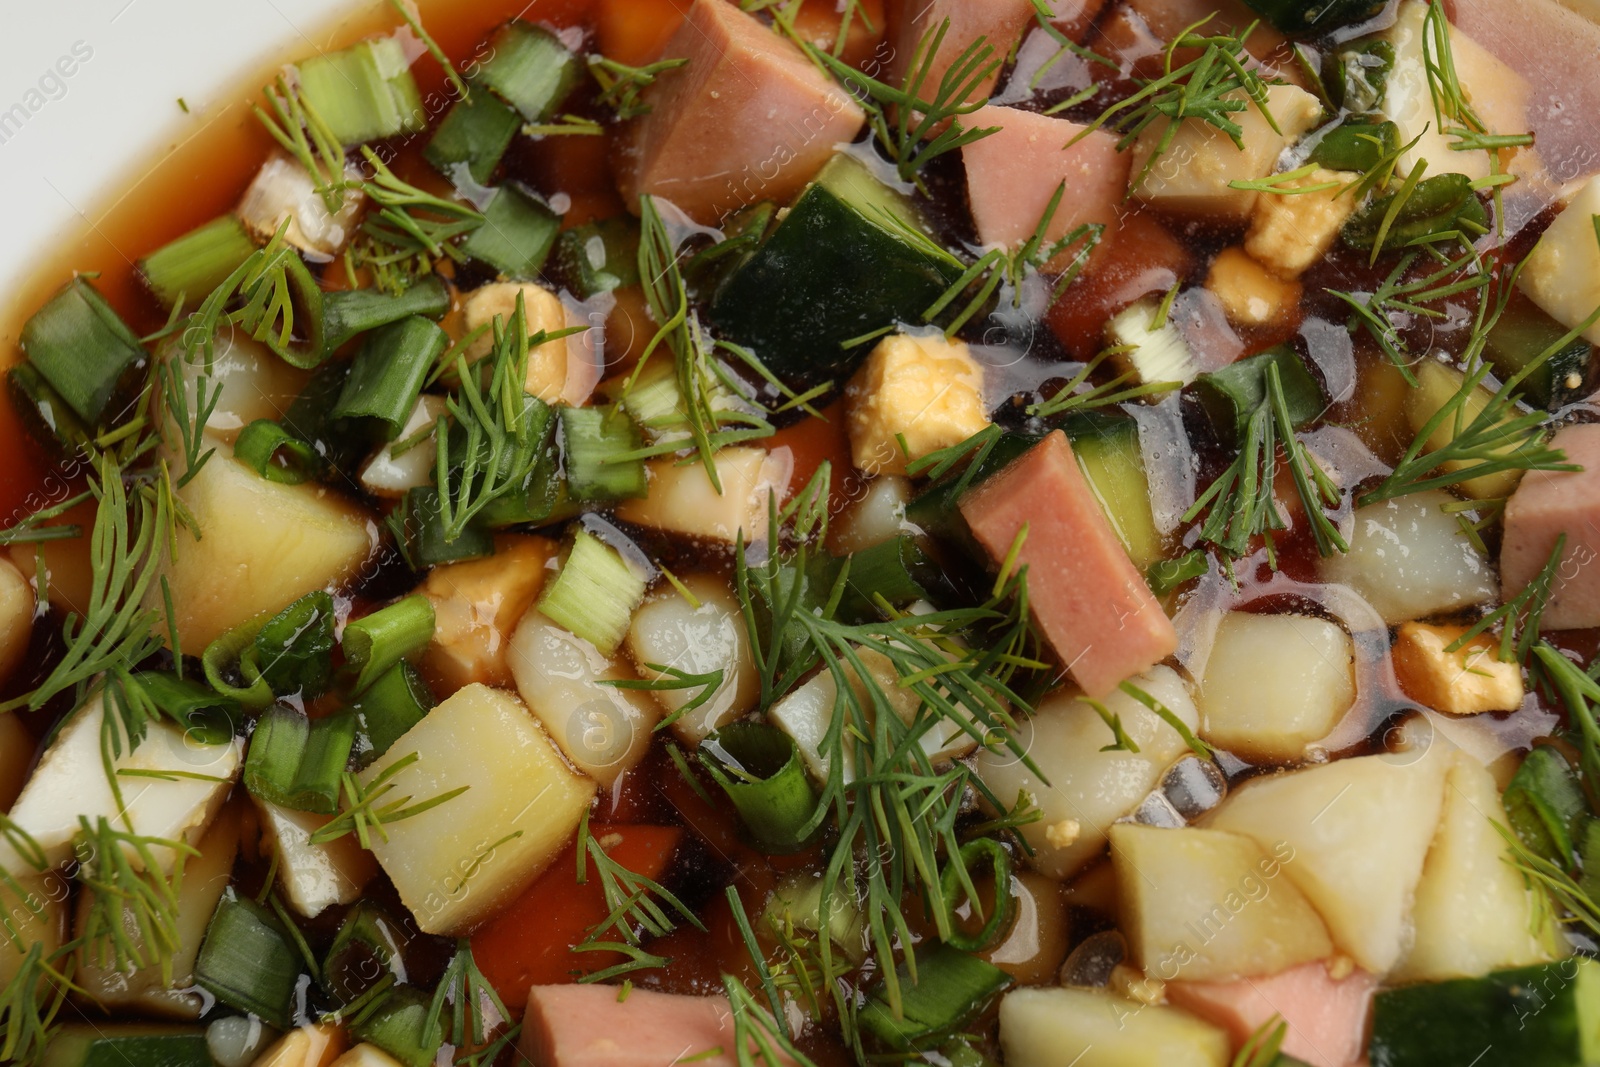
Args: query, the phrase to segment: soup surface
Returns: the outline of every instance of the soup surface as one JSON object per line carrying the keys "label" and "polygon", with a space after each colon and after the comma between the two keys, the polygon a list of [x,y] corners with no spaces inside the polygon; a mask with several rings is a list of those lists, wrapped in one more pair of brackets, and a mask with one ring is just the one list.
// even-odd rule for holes
{"label": "soup surface", "polygon": [[0,1060],[35,1065],[751,1064],[1294,1065],[1590,1062],[1596,1007],[1600,659],[1600,419],[1600,157],[1597,14],[1575,0],[1336,0],[1315,8],[1268,0],[478,0],[363,10],[314,56],[297,56],[127,190],[92,228],[42,261],[0,355]]}

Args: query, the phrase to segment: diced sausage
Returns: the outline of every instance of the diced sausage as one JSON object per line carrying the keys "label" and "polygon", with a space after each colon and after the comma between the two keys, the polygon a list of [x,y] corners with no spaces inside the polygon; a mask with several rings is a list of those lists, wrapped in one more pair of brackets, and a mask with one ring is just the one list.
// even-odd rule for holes
{"label": "diced sausage", "polygon": [[1115,690],[1122,681],[1159,663],[1177,649],[1177,633],[1108,522],[1063,433],[1055,431],[1006,468],[961,498],[960,509],[975,536],[997,563],[1006,558],[1024,525],[1028,529],[1018,557],[1018,566],[1026,566],[1029,598],[1034,620],[1088,697],[1100,698]]}
{"label": "diced sausage", "polygon": [[[969,200],[981,241],[1014,249],[1033,235],[1058,187],[1065,181],[1065,191],[1046,232],[1045,249],[1084,223],[1105,226],[1097,252],[1114,239],[1119,208],[1125,194],[1130,170],[1130,157],[1117,151],[1117,137],[1098,129],[1073,144],[1084,128],[1071,121],[1001,106],[984,106],[966,120],[975,128],[999,127],[998,131],[963,148]],[[1083,246],[1078,244],[1058,255],[1049,267],[1063,271]]]}
{"label": "diced sausage", "polygon": [[817,69],[797,47],[727,0],[698,0],[665,49],[665,57],[689,59],[687,65],[664,74],[644,97],[652,109],[622,139],[618,171],[620,189],[631,210],[636,210],[639,195],[649,194],[667,199],[698,221],[713,224],[731,210],[763,200],[785,202],[797,194],[831,156],[837,143],[851,141],[864,121],[864,112],[844,89]]}
{"label": "diced sausage", "polygon": [[1600,626],[1600,424],[1569,426],[1557,433],[1550,444],[1566,453],[1567,461],[1584,467],[1580,472],[1533,471],[1525,476],[1507,504],[1504,517],[1505,533],[1501,553],[1501,595],[1505,601],[1524,590],[1547,564],[1559,535],[1566,534],[1564,553],[1553,580],[1551,596],[1540,622],[1546,630],[1575,629]]}
{"label": "diced sausage", "polygon": [[[901,85],[925,36],[936,33],[947,18],[950,23],[919,94],[926,101],[937,91],[946,73],[977,39],[982,36],[998,60],[993,73],[976,86],[966,97],[967,102],[985,99],[992,93],[1004,62],[1035,14],[1030,0],[889,0],[888,11],[892,52],[888,60],[889,84]],[[973,126],[970,116],[962,125]]]}
{"label": "diced sausage", "polygon": [[1275,1015],[1289,1024],[1281,1051],[1316,1067],[1348,1067],[1361,1061],[1367,1018],[1377,980],[1358,968],[1339,980],[1332,977],[1323,961],[1310,962],[1268,977],[1248,978],[1230,982],[1172,982],[1165,987],[1171,1002],[1229,1031],[1240,1045]]}
{"label": "diced sausage", "polygon": [[726,998],[676,995],[634,989],[624,997],[618,987],[598,985],[534,986],[530,991],[519,1049],[534,1067],[659,1067],[689,1061],[705,1067],[734,1067],[737,1062],[734,1027]]}

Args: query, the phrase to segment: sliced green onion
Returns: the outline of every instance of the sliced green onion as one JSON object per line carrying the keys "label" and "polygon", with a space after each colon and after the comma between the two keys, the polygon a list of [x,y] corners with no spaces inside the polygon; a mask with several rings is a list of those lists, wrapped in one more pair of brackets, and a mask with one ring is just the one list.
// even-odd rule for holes
{"label": "sliced green onion", "polygon": [[[1011,892],[1011,857],[999,842],[991,838],[977,838],[960,847],[959,862],[949,862],[941,873],[941,893],[951,909],[951,935],[945,940],[951,947],[969,952],[983,951],[995,945],[1010,929],[1016,917],[1016,902]],[[993,900],[990,911],[981,929],[975,935],[965,932],[960,917],[954,914],[958,898],[963,895],[960,873],[964,868],[976,889],[978,883],[974,871],[980,871],[986,863],[992,875]],[[975,914],[978,909],[978,900],[969,900]]]}
{"label": "sliced green onion", "polygon": [[785,733],[771,725],[743,722],[727,725],[705,739],[697,752],[703,765],[732,801],[757,847],[769,855],[786,855],[805,850],[814,834],[804,832],[812,825],[818,798],[794,741]]}
{"label": "sliced green onion", "polygon": [[173,307],[182,299],[189,306],[196,306],[224,282],[256,249],[255,241],[238,217],[230,213],[204,225],[176,239],[139,261],[138,269],[148,288],[164,306]]}
{"label": "sliced green onion", "polygon": [[31,365],[60,398],[86,424],[99,425],[107,415],[107,409],[123,390],[125,376],[147,356],[137,337],[85,277],[77,277],[60,290],[23,325],[20,344]]}
{"label": "sliced green onion", "polygon": [[19,362],[7,373],[7,383],[13,406],[32,438],[42,442],[52,442],[60,452],[71,455],[81,453],[94,436],[78,416],[33,366],[26,362]]}
{"label": "sliced green onion", "polygon": [[468,258],[488,266],[511,280],[537,280],[555,242],[560,226],[560,216],[535,195],[512,184],[498,188],[483,210],[485,221],[459,248]]}
{"label": "sliced green onion", "polygon": [[265,479],[282,484],[300,484],[315,477],[321,467],[321,458],[312,445],[296,437],[274,420],[258,419],[246,426],[233,445],[234,456]]}
{"label": "sliced green onion", "polygon": [[336,471],[352,471],[368,456],[376,443],[368,426],[334,417],[333,413],[348,377],[351,365],[350,361],[339,360],[328,363],[317,371],[284,413],[281,422],[289,432],[315,446],[329,468]]}
{"label": "sliced green onion", "polygon": [[402,661],[426,648],[435,633],[435,615],[432,601],[419,594],[415,594],[347,624],[342,637],[342,646],[346,660],[346,670],[355,676],[352,693],[359,696],[379,678]]}
{"label": "sliced green onion", "polygon": [[630,217],[617,217],[592,222],[561,232],[555,254],[555,273],[564,285],[580,299],[586,300],[600,293],[639,284],[638,255],[640,232],[638,223]]}
{"label": "sliced green onion", "polygon": [[478,91],[466,99],[458,100],[440,123],[424,152],[424,158],[447,178],[456,179],[458,167],[465,166],[472,181],[482,186],[489,183],[522,123],[519,114],[493,94]]}
{"label": "sliced green onion", "polygon": [[359,289],[331,292],[324,297],[324,344],[330,355],[358,335],[395,323],[414,315],[437,320],[450,309],[451,300],[448,287],[437,275],[430,274],[395,296],[373,289]]}
{"label": "sliced green onion", "polygon": [[292,1006],[298,980],[303,970],[301,957],[279,919],[252,901],[238,897],[230,887],[220,901],[210,923],[195,966],[195,983],[215,996],[222,1004],[257,1016],[276,1028],[287,1029],[293,1020]]}
{"label": "sliced green onion", "polygon": [[412,316],[372,332],[352,365],[332,414],[336,418],[364,418],[374,420],[384,428],[387,440],[394,440],[414,408],[428,374],[449,344],[448,335],[435,323],[420,316]]}
{"label": "sliced green onion", "polygon": [[249,707],[264,707],[281,695],[311,699],[325,691],[332,676],[331,654],[336,613],[331,595],[319,590],[299,599],[274,616],[254,619],[217,638],[202,654],[202,666],[209,684],[218,692]]}
{"label": "sliced green onion", "polygon": [[1164,596],[1189,581],[1202,577],[1209,572],[1210,564],[1209,556],[1204,550],[1195,549],[1174,560],[1161,560],[1151,565],[1146,574],[1147,583],[1155,595]]}
{"label": "sliced green onion", "polygon": [[340,784],[355,740],[356,717],[347,712],[312,720],[292,709],[278,704],[262,715],[252,736],[242,776],[249,793],[264,801],[296,810],[330,814],[337,810]]}
{"label": "sliced green onion", "polygon": [[916,982],[903,964],[899,969],[902,1013],[898,1018],[881,989],[872,995],[857,1016],[860,1029],[890,1047],[900,1051],[924,1048],[962,1029],[983,1013],[992,999],[1012,983],[1008,974],[984,960],[942,942],[931,949],[919,948],[916,952]]}
{"label": "sliced green onion", "polygon": [[301,94],[308,107],[317,114],[340,144],[348,147],[425,129],[427,117],[401,41],[394,37],[366,39],[345,50],[315,57],[298,65]]}
{"label": "sliced green onion", "polygon": [[344,917],[324,958],[322,972],[333,993],[346,1003],[352,1002],[390,974],[397,981],[405,976],[403,953],[409,939],[402,928],[378,905],[364,899]]}
{"label": "sliced green onion", "polygon": [[437,488],[429,486],[409,490],[391,520],[390,525],[404,542],[410,559],[414,566],[421,568],[491,556],[495,550],[493,535],[484,523],[475,520],[454,540],[446,540]]}
{"label": "sliced green onion", "polygon": [[[432,998],[413,986],[398,986],[369,1012],[352,1020],[349,1027],[351,1035],[355,1040],[375,1045],[407,1067],[432,1067],[443,1042],[443,1027],[437,1025],[431,1016]],[[474,1004],[468,1010],[477,1010]]]}
{"label": "sliced green onion", "polygon": [[852,555],[848,579],[848,593],[841,606],[847,616],[863,619],[881,619],[880,599],[894,607],[903,607],[915,602],[935,600],[949,593],[949,584],[943,567],[929,556],[919,538],[901,535]]}
{"label": "sliced green onion", "polygon": [[1533,747],[1505,788],[1503,800],[1510,823],[1523,843],[1536,854],[1569,868],[1577,851],[1577,831],[1588,811],[1588,805],[1571,765],[1559,751],[1547,745]]}
{"label": "sliced green onion", "polygon": [[380,675],[352,705],[359,729],[356,749],[358,765],[364,766],[381,756],[402,736],[420,721],[436,703],[432,693],[418,670],[409,661],[402,661]]}
{"label": "sliced green onion", "polygon": [[324,363],[328,355],[324,331],[324,294],[317,280],[298,254],[291,251],[284,260],[294,320],[300,339],[284,338],[271,317],[263,315],[262,328],[254,336],[268,345],[272,351],[291,365],[300,369],[312,369]]}
{"label": "sliced green onion", "polygon": [[648,493],[647,475],[643,460],[636,458],[623,458],[643,447],[638,428],[625,412],[615,407],[561,407],[560,412],[563,451],[569,492],[573,499],[581,501],[607,501],[645,497]]}
{"label": "sliced green onion", "polygon": [[626,634],[633,613],[643,599],[648,583],[617,550],[586,529],[579,529],[556,576],[548,581],[538,603],[538,609],[551,620],[591,643],[604,655],[613,655]]}
{"label": "sliced green onion", "polygon": [[204,1030],[197,1026],[71,1023],[54,1032],[38,1067],[214,1067]]}
{"label": "sliced green onion", "polygon": [[542,27],[520,20],[506,23],[493,32],[488,42],[490,58],[483,63],[478,80],[514,107],[528,123],[541,123],[552,117],[571,94],[583,77],[584,65],[556,35]]}
{"label": "sliced green onion", "polygon": [[146,671],[133,674],[133,680],[162,712],[172,720],[185,725],[187,735],[198,744],[223,744],[234,738],[241,715],[239,702],[222,695],[200,683],[165,672]]}

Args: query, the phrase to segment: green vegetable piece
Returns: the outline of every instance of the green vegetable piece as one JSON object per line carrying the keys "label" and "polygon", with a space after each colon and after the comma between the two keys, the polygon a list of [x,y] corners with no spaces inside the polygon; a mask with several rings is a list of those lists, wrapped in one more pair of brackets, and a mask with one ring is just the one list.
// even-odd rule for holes
{"label": "green vegetable piece", "polygon": [[261,716],[252,737],[242,777],[248,791],[260,800],[295,810],[331,814],[337,810],[340,785],[355,740],[356,718],[347,711],[312,721],[293,709],[277,705]]}
{"label": "green vegetable piece", "polygon": [[424,153],[425,159],[443,175],[462,184],[458,179],[458,169],[464,166],[470,179],[479,185],[488,185],[523,122],[515,110],[490,93],[480,88],[467,99],[457,101],[438,126]]}
{"label": "green vegetable piece", "polygon": [[399,38],[387,37],[364,40],[347,49],[317,56],[298,65],[301,94],[307,105],[317,113],[340,144],[347,147],[423,130],[427,124],[427,113],[410,70],[410,61]]}
{"label": "green vegetable piece", "polygon": [[[431,1016],[432,998],[414,986],[398,986],[369,1015],[351,1024],[350,1033],[355,1040],[373,1044],[393,1057],[406,1067],[432,1067],[443,1040],[443,1027],[435,1025]],[[466,1010],[477,1010],[475,1005]]]}
{"label": "green vegetable piece", "polygon": [[265,479],[282,484],[300,484],[315,477],[321,469],[321,458],[311,444],[296,437],[274,420],[258,419],[248,425],[240,433],[233,446],[234,456]]}
{"label": "green vegetable piece", "polygon": [[447,563],[487,557],[495,554],[493,535],[487,524],[481,521],[470,522],[460,536],[446,540],[437,488],[430,486],[410,490],[390,520],[407,549],[412,563],[421,569]]}
{"label": "green vegetable piece", "polygon": [[83,423],[92,426],[121,413],[107,411],[112,401],[124,392],[125,378],[132,368],[144,361],[147,355],[138,338],[85,277],[77,277],[60,290],[24,324],[21,334],[21,348],[36,372]]}
{"label": "green vegetable piece", "polygon": [[346,661],[346,671],[353,675],[352,694],[361,694],[380,677],[404,660],[421,652],[431,642],[435,628],[435,614],[432,601],[423,595],[414,594],[346,624],[342,639],[342,648]]}
{"label": "green vegetable piece", "polygon": [[537,606],[540,611],[554,622],[595,645],[601,654],[609,656],[620,646],[634,612],[645,595],[647,583],[620,552],[587,529],[579,529],[555,577],[548,580]]}
{"label": "green vegetable piece", "polygon": [[277,918],[251,900],[239,898],[230,887],[221,900],[211,920],[195,966],[195,983],[227,1006],[257,1016],[277,1029],[287,1029],[292,1021],[292,1001],[304,965],[289,936]]}
{"label": "green vegetable piece", "polygon": [[488,42],[489,59],[483,63],[477,80],[515,108],[528,123],[542,123],[553,117],[583,79],[585,66],[554,33],[540,26],[519,20],[505,23],[491,35]]}
{"label": "green vegetable piece", "polygon": [[358,727],[355,750],[358,765],[365,766],[384,754],[407,731],[419,722],[436,704],[433,694],[415,666],[403,660],[378,677],[351,705]]}
{"label": "green vegetable piece", "polygon": [[1443,174],[1420,182],[1400,207],[1384,232],[1384,226],[1401,192],[1376,199],[1344,225],[1341,236],[1347,246],[1358,251],[1373,251],[1382,238],[1382,251],[1403,249],[1433,240],[1454,232],[1461,232],[1470,238],[1488,232],[1488,211],[1464,174]]}
{"label": "green vegetable piece", "polygon": [[1286,34],[1303,36],[1321,34],[1370,18],[1382,11],[1384,5],[1383,0],[1314,0],[1308,3],[1303,0],[1245,0],[1245,4],[1277,29]]}
{"label": "green vegetable piece", "polygon": [[641,448],[642,442],[637,425],[618,407],[564,407],[559,408],[562,446],[569,494],[576,501],[608,501],[645,497],[648,492],[647,472],[642,460],[620,458]]}
{"label": "green vegetable piece", "polygon": [[540,198],[513,185],[499,187],[483,211],[485,220],[460,247],[467,257],[490,267],[511,280],[537,280],[555,242],[560,226],[560,217]]}
{"label": "green vegetable piece", "polygon": [[71,1023],[55,1032],[36,1067],[214,1067],[203,1027],[191,1026],[84,1023]]}
{"label": "green vegetable piece", "polygon": [[1532,749],[1506,787],[1503,799],[1511,825],[1524,844],[1535,853],[1564,867],[1571,866],[1578,840],[1577,833],[1588,810],[1588,804],[1572,768],[1561,752],[1547,746],[1539,746]]}
{"label": "green vegetable piece", "polygon": [[397,437],[416,404],[427,376],[449,345],[449,338],[437,324],[420,316],[411,316],[372,333],[353,363],[332,415],[342,419],[368,418],[381,425],[386,439],[392,441]]}
{"label": "green vegetable piece", "polygon": [[185,234],[140,260],[137,265],[147,287],[165,307],[174,307],[181,297],[187,307],[195,308],[256,251],[255,241],[236,215],[230,213]]}
{"label": "green vegetable piece", "polygon": [[1298,429],[1315,420],[1327,408],[1321,387],[1303,360],[1288,346],[1279,346],[1199,377],[1188,389],[1204,410],[1217,437],[1225,446],[1233,447],[1242,439],[1251,418],[1267,398],[1267,373],[1269,367],[1277,366],[1292,425]]}
{"label": "green vegetable piece", "polygon": [[415,315],[437,320],[450,310],[451,302],[449,288],[437,275],[429,274],[400,294],[391,295],[372,288],[329,292],[324,298],[324,343],[328,354],[332,355],[358,335],[389,325]]}
{"label": "green vegetable piece", "polygon": [[1351,118],[1324,134],[1311,153],[1310,162],[1334,170],[1365,173],[1379,166],[1380,162],[1400,148],[1399,128],[1390,121],[1368,122]]}
{"label": "green vegetable piece", "polygon": [[1324,68],[1324,82],[1332,97],[1333,104],[1355,114],[1365,114],[1376,110],[1383,101],[1396,58],[1393,43],[1380,37],[1358,42],[1330,54]]}
{"label": "green vegetable piece", "polygon": [[992,999],[1011,985],[1011,979],[1004,971],[973,955],[941,943],[930,949],[924,944],[916,953],[917,980],[914,984],[904,964],[899,968],[903,1015],[898,1018],[880,989],[873,994],[857,1016],[861,1030],[890,1048],[903,1051],[934,1046],[972,1022],[987,1008]]}
{"label": "green vegetable piece", "polygon": [[734,723],[715,732],[703,741],[697,753],[702,764],[729,797],[756,847],[770,855],[789,855],[804,850],[816,835],[817,796],[795,742],[785,732],[764,723]]}
{"label": "green vegetable piece", "polygon": [[630,217],[618,217],[591,222],[563,232],[558,240],[555,256],[555,273],[567,288],[581,299],[586,300],[600,293],[639,284],[639,225]]}
{"label": "green vegetable piece", "polygon": [[1521,383],[1522,396],[1531,404],[1553,412],[1589,395],[1595,371],[1595,348],[1587,339],[1579,337],[1558,348],[1554,347],[1570,332],[1529,300],[1515,297],[1489,331],[1484,351],[1498,378],[1504,381],[1522,372],[1529,364],[1542,357],[1545,361],[1527,374]]}

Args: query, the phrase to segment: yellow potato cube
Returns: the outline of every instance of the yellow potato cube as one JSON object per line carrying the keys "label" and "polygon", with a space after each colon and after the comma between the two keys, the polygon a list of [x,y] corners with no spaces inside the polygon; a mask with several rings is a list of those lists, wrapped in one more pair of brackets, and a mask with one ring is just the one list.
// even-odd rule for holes
{"label": "yellow potato cube", "polygon": [[871,474],[905,474],[909,462],[963,441],[991,423],[983,399],[983,372],[964,342],[948,342],[941,334],[915,335],[900,334],[881,340],[846,389],[847,423],[855,466]]}
{"label": "yellow potato cube", "polygon": [[354,903],[377,872],[377,865],[370,853],[361,848],[355,835],[348,835],[323,843],[313,843],[310,837],[331,820],[329,816],[287,808],[256,799],[265,851],[275,854],[278,874],[277,880],[290,907],[307,918],[314,918],[331,906]]}
{"label": "yellow potato cube", "polygon": [[35,608],[35,596],[31,585],[18,568],[5,558],[0,558],[0,683],[4,681],[21,663],[28,650],[31,639]]}
{"label": "yellow potato cube", "polygon": [[[1563,325],[1574,329],[1586,322],[1600,301],[1600,249],[1592,219],[1600,213],[1600,175],[1588,181],[1550,226],[1528,257],[1519,279],[1520,286],[1543,310]],[[1584,337],[1600,345],[1600,323],[1589,327]]]}
{"label": "yellow potato cube", "polygon": [[512,694],[477,684],[466,686],[427,715],[360,776],[368,788],[393,765],[415,753],[417,759],[388,778],[395,798],[409,796],[418,804],[465,786],[467,791],[418,815],[386,826],[387,840],[374,838],[371,849],[425,933],[459,935],[520,892],[553,861],[570,840],[595,793],[595,782],[573,771],[529,710]]}
{"label": "yellow potato cube", "polygon": [[1289,315],[1300,301],[1300,287],[1297,283],[1284,281],[1275,276],[1242,249],[1230,248],[1219,254],[1212,264],[1205,286],[1217,297],[1229,321],[1236,326],[1255,327],[1270,325]]}
{"label": "yellow potato cube", "polygon": [[317,1023],[290,1030],[255,1060],[251,1067],[327,1067],[339,1058],[347,1048],[348,1041],[342,1026],[325,1023]]}
{"label": "yellow potato cube", "polygon": [[1303,188],[1338,183],[1337,188],[1307,193],[1261,195],[1257,199],[1244,247],[1251,256],[1282,278],[1295,279],[1326,255],[1358,204],[1352,190],[1346,188],[1361,176],[1352,173],[1319,168],[1307,176],[1284,183],[1283,188]]}
{"label": "yellow potato cube", "polygon": [[511,633],[543,589],[549,562],[559,553],[559,545],[543,537],[506,534],[496,539],[496,553],[488,558],[444,565],[433,569],[418,591],[432,602],[435,614],[435,635],[421,658],[421,667],[431,683],[446,694],[476,682],[505,688],[513,683],[507,655]]}
{"label": "yellow potato cube", "polygon": [[1499,661],[1498,644],[1487,635],[1480,635],[1452,653],[1446,649],[1466,634],[1466,627],[1409,622],[1400,627],[1392,651],[1393,666],[1402,689],[1412,699],[1435,710],[1455,715],[1471,715],[1494,711],[1514,711],[1521,707],[1525,693],[1519,663]]}
{"label": "yellow potato cube", "polygon": [[786,496],[792,472],[792,454],[781,449],[770,452],[756,447],[729,447],[713,455],[722,490],[719,494],[702,463],[684,463],[670,455],[647,462],[649,485],[647,498],[623,500],[617,508],[617,516],[625,521],[675,533],[732,543],[741,532],[746,542],[765,537],[767,530],[769,497],[775,494],[780,508]]}

